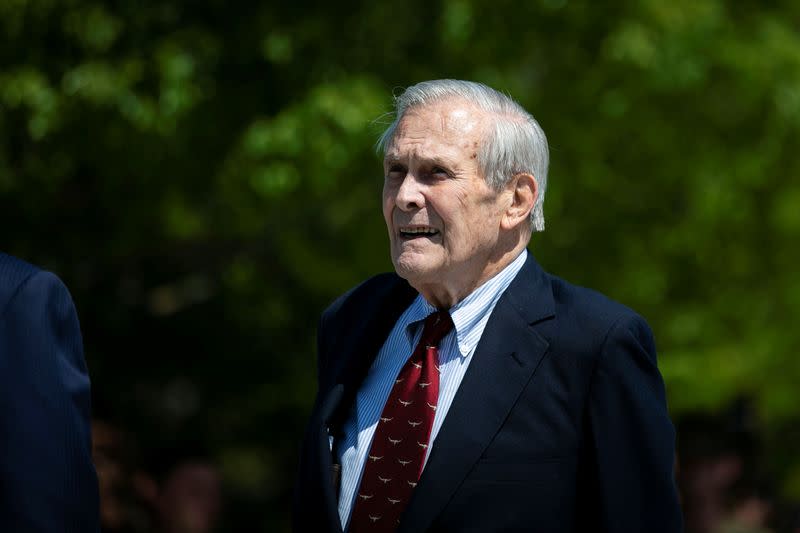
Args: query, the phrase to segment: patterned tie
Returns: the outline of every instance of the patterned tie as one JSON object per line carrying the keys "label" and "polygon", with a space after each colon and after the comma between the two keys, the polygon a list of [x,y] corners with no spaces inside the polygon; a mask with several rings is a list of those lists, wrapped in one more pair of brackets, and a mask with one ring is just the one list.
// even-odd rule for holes
{"label": "patterned tie", "polygon": [[454,326],[448,311],[439,311],[428,316],[425,320],[422,336],[416,348],[398,375],[381,414],[366,461],[349,528],[350,533],[395,531],[401,515],[407,504],[421,474],[427,450],[439,394],[438,343]]}

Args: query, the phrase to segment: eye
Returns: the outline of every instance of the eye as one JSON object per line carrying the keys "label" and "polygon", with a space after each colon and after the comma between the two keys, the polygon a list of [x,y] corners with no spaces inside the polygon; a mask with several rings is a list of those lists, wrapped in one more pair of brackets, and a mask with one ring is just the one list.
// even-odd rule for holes
{"label": "eye", "polygon": [[389,165],[387,169],[386,176],[388,178],[400,178],[404,177],[407,171],[403,165],[396,163]]}
{"label": "eye", "polygon": [[438,166],[433,166],[430,171],[431,175],[436,178],[444,179],[449,177],[450,173],[442,167]]}

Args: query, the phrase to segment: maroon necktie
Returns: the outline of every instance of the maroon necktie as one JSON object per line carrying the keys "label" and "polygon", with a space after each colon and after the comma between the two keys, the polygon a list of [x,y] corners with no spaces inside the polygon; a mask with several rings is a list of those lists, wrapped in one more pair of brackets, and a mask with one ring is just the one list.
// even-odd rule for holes
{"label": "maroon necktie", "polygon": [[438,345],[441,340],[454,326],[448,311],[439,311],[426,317],[421,338],[416,348],[401,370],[389,395],[376,428],[359,487],[349,529],[350,533],[395,531],[401,515],[407,504],[421,474],[428,445],[439,395]]}

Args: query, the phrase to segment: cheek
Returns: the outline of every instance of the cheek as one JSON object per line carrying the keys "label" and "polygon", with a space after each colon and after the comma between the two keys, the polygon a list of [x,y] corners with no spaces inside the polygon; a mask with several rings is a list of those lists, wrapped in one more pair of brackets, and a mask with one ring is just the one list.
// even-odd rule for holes
{"label": "cheek", "polygon": [[498,225],[496,215],[493,211],[486,209],[482,209],[478,206],[474,205],[467,215],[456,225],[454,235],[454,242],[458,245],[468,254],[484,248],[495,240]]}
{"label": "cheek", "polygon": [[382,209],[384,217],[388,223],[390,222],[392,215],[393,208],[394,204],[391,197],[384,193],[383,198]]}

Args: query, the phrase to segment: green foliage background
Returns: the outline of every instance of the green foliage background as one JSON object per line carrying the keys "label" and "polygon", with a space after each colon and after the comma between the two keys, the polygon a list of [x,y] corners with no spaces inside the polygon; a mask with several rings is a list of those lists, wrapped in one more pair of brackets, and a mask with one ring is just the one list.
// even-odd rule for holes
{"label": "green foliage background", "polygon": [[319,312],[340,292],[371,274],[391,268],[380,210],[381,167],[372,147],[391,110],[391,95],[418,80],[451,77],[479,80],[512,95],[535,115],[549,136],[552,163],[545,210],[548,231],[535,236],[530,248],[546,268],[578,284],[594,287],[642,312],[655,330],[673,415],[692,410],[717,411],[742,393],[754,398],[773,470],[786,496],[800,500],[799,352],[800,262],[800,157],[800,4],[792,1],[650,0],[612,2],[448,0],[383,3],[167,1],[0,0],[0,248],[56,271],[70,287],[79,310],[95,391],[147,448],[187,431],[207,443],[220,462],[229,491],[230,524],[248,523],[265,531],[286,528],[286,507],[301,427],[314,393],[314,330]]}

